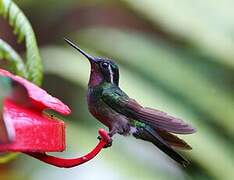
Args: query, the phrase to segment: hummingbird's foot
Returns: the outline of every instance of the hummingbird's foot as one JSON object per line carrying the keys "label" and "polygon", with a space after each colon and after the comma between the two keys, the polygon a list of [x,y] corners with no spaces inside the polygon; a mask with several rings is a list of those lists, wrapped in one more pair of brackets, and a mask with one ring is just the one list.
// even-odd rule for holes
{"label": "hummingbird's foot", "polygon": [[98,136],[97,139],[100,140],[103,138],[100,136]]}
{"label": "hummingbird's foot", "polygon": [[110,134],[109,136],[109,132],[108,134],[105,130],[101,129],[99,129],[99,137],[98,135],[97,139],[102,140],[103,140],[107,143],[106,144],[103,148],[107,148],[112,146],[112,140]]}
{"label": "hummingbird's foot", "polygon": [[[112,141],[111,137],[103,148],[107,148],[112,146],[113,139]],[[98,136],[97,139],[100,140],[103,138],[100,136]]]}
{"label": "hummingbird's foot", "polygon": [[110,141],[103,147],[106,148],[113,146],[112,145],[113,140],[111,138]]}

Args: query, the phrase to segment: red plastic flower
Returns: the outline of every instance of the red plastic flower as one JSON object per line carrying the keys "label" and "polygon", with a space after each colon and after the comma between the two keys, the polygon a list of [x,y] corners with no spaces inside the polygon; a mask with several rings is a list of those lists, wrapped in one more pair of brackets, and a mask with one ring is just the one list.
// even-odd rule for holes
{"label": "red plastic flower", "polygon": [[22,152],[50,164],[60,167],[71,167],[76,166],[90,160],[91,159],[96,156],[105,145],[110,142],[110,138],[107,132],[102,129],[99,130],[99,132],[101,139],[98,145],[89,153],[85,156],[73,159],[63,159],[47,155],[45,152],[54,152],[63,151],[65,148],[65,126],[64,122],[44,114],[43,111],[46,109],[51,109],[63,115],[67,115],[71,112],[69,108],[57,98],[53,97],[39,87],[20,77],[12,74],[5,70],[0,69],[0,75],[11,79],[13,86],[11,93],[4,98],[2,113],[0,120],[0,152]]}

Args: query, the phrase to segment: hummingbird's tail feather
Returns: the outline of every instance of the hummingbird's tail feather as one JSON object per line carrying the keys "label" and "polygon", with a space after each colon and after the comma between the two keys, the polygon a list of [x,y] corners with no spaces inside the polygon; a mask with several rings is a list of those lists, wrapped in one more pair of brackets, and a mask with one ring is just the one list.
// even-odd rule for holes
{"label": "hummingbird's tail feather", "polygon": [[158,133],[161,138],[173,148],[175,149],[186,150],[192,150],[192,147],[187,143],[186,142],[175,135],[164,130],[158,129],[154,130]]}
{"label": "hummingbird's tail feather", "polygon": [[143,127],[137,128],[136,132],[133,133],[133,136],[139,139],[145,140],[151,142],[161,150],[174,160],[179,163],[185,167],[189,164],[189,161],[188,161],[178,153],[171,148],[160,136],[156,131],[149,126],[147,126]]}

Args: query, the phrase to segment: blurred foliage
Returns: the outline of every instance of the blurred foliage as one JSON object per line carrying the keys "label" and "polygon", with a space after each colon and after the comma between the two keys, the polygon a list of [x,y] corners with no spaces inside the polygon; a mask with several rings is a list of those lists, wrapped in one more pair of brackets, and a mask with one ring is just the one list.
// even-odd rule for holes
{"label": "blurred foliage", "polygon": [[[103,0],[57,1],[53,0],[43,1],[17,1],[33,25],[39,44],[46,75],[43,85],[49,92],[62,99],[71,106],[73,113],[69,118],[67,139],[68,149],[64,156],[75,156],[74,152],[86,153],[95,144],[97,127],[103,126],[88,114],[85,96],[89,74],[89,63],[78,53],[66,45],[62,40],[64,36],[69,38],[78,43],[81,48],[93,55],[102,56],[112,58],[119,64],[121,77],[120,82],[122,89],[142,104],[160,109],[181,118],[195,126],[198,132],[193,135],[183,136],[192,146],[193,150],[185,154],[191,161],[191,165],[184,170],[150,144],[131,138],[116,136],[112,147],[103,152],[94,160],[82,166],[76,168],[63,170],[48,166],[24,156],[4,169],[4,175],[15,173],[18,177],[26,179],[106,179],[179,179],[206,179],[231,180],[234,176],[234,147],[233,143],[234,137],[234,90],[234,56],[233,51],[234,43],[233,2],[227,0],[221,1],[190,1],[149,0],[145,1],[134,0],[110,1]],[[11,42],[17,47],[8,32],[4,21],[0,21],[0,32],[0,36]],[[19,56],[12,56],[9,61],[13,62],[20,61]],[[19,48],[21,52],[25,52],[23,48]]]}
{"label": "blurred foliage", "polygon": [[233,6],[232,2],[228,0],[218,1],[207,0],[205,1],[199,0],[195,2],[191,0],[183,0],[179,2],[168,0],[156,0],[158,1],[150,0],[144,2],[144,6],[142,6],[142,1],[138,0],[122,0],[128,5],[153,23],[158,25],[165,31],[187,42],[191,47],[195,47],[200,52],[212,57],[211,60],[215,61],[226,66],[231,66],[229,67],[234,68],[234,60],[233,62],[234,54],[233,50],[234,44],[233,37],[234,25],[233,21],[234,15]]}
{"label": "blurred foliage", "polygon": [[7,43],[0,39],[0,53],[1,51],[0,57],[1,59],[5,59],[8,60],[10,65],[8,66],[12,68],[12,71],[21,76],[26,78],[27,76],[27,72],[25,68],[24,63],[20,56],[19,56],[17,52],[14,51]]}
{"label": "blurred foliage", "polygon": [[0,3],[0,15],[5,18],[13,29],[13,34],[17,35],[17,39],[18,43],[20,43],[24,40],[25,41],[26,53],[25,68],[21,59],[20,59],[18,54],[11,49],[9,45],[5,44],[1,39],[0,44],[1,42],[0,55],[1,59],[6,59],[12,61],[10,62],[15,62],[15,67],[14,71],[20,75],[21,75],[27,78],[36,84],[40,85],[42,80],[42,68],[41,61],[34,33],[30,24],[25,16],[21,10],[10,0],[1,0]]}

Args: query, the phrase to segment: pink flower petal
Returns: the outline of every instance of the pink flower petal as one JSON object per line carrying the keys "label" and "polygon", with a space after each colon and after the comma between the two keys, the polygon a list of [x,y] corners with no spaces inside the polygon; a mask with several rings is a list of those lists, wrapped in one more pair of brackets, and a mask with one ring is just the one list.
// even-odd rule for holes
{"label": "pink flower petal", "polygon": [[71,112],[68,106],[67,106],[58,99],[50,95],[44,90],[32,83],[21,77],[14,75],[7,71],[2,69],[0,69],[0,75],[11,78],[12,79],[20,84],[26,88],[28,92],[28,94],[32,104],[37,108],[41,110],[47,109],[51,109],[60,113],[64,115],[68,115]]}

